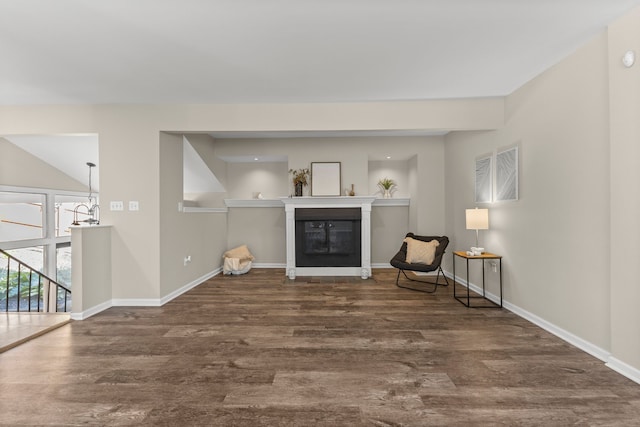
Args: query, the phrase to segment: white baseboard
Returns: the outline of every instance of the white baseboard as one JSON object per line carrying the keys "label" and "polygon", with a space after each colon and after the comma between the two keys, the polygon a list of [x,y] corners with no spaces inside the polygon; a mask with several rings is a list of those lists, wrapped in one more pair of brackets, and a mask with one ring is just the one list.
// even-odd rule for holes
{"label": "white baseboard", "polygon": [[71,320],[84,320],[94,315],[107,309],[112,307],[112,300],[108,300],[81,312],[71,312]]}
{"label": "white baseboard", "polygon": [[[533,314],[503,299],[503,307],[517,315],[527,320],[568,343],[606,363],[606,365],[632,380],[638,382],[640,378],[640,371],[622,362],[616,363],[614,358],[612,358],[609,352]],[[477,293],[481,293],[483,288],[472,283],[468,285],[465,279],[458,277],[455,281],[464,286],[469,285],[470,289]],[[486,293],[487,298],[498,304],[500,299],[497,295],[487,292]],[[453,279],[453,275],[449,272],[445,272],[448,278]]]}
{"label": "white baseboard", "polygon": [[218,268],[198,278],[176,290],[163,297],[159,301],[159,305],[161,306],[172,300],[177,297],[183,294],[207,280],[213,277],[222,272],[222,267],[218,267]]}
{"label": "white baseboard", "polygon": [[253,268],[264,268],[281,269],[285,269],[287,264],[283,263],[253,263]]}
{"label": "white baseboard", "polygon": [[[286,263],[253,263],[253,268],[280,268],[285,269],[286,267]],[[393,268],[390,263],[372,263],[371,266],[372,269],[380,269]]]}
{"label": "white baseboard", "polygon": [[112,299],[104,302],[79,313],[71,312],[71,319],[76,320],[84,320],[100,312],[112,307],[130,306],[131,307],[159,307],[197,286],[212,277],[222,272],[222,268],[220,267],[206,274],[159,299],[138,298],[122,299]]}
{"label": "white baseboard", "polygon": [[395,268],[389,263],[372,263],[371,266],[372,269],[378,269]]}
{"label": "white baseboard", "polygon": [[609,359],[606,366],[615,371],[635,382],[640,384],[640,370],[633,367],[613,357],[609,357]]}
{"label": "white baseboard", "polygon": [[[286,269],[286,263],[253,263],[253,268],[265,268],[282,269]],[[389,263],[372,263],[371,266],[372,269],[390,269],[395,268]],[[420,275],[420,272],[416,272]],[[426,273],[430,275],[432,273]],[[435,271],[433,274],[436,275]]]}
{"label": "white baseboard", "polygon": [[143,307],[160,307],[160,299],[155,299],[133,298],[127,299],[112,299],[113,306],[122,306]]}
{"label": "white baseboard", "polygon": [[525,319],[580,349],[606,363],[610,358],[610,353],[607,351],[571,333],[535,315],[517,306],[505,301],[503,307]]}
{"label": "white baseboard", "polygon": [[[478,294],[482,294],[482,287],[474,284],[473,283],[467,284],[467,281],[461,277],[458,277],[455,281],[465,287],[469,286],[470,290]],[[487,291],[485,291],[485,295],[487,299],[499,305],[500,303],[500,296]],[[447,278],[454,280],[453,274],[447,271],[443,271]],[[506,303],[503,298],[503,307],[507,308]]]}

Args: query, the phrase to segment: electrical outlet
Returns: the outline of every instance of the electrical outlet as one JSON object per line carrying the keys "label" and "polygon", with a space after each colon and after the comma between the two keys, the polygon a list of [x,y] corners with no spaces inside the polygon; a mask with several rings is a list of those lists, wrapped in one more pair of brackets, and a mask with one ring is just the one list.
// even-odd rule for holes
{"label": "electrical outlet", "polygon": [[129,211],[138,211],[139,209],[139,202],[137,201],[129,201]]}
{"label": "electrical outlet", "polygon": [[191,256],[189,255],[184,258],[184,266],[187,266],[191,261]]}
{"label": "electrical outlet", "polygon": [[493,272],[497,272],[497,262],[493,261],[492,260],[491,265]]}
{"label": "electrical outlet", "polygon": [[123,201],[111,201],[110,204],[110,210],[113,211],[123,211],[124,209],[124,205]]}

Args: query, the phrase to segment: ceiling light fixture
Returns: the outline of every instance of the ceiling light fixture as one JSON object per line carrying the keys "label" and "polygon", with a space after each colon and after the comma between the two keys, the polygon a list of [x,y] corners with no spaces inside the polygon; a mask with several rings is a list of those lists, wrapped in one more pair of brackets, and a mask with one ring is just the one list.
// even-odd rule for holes
{"label": "ceiling light fixture", "polygon": [[71,225],[77,226],[80,225],[80,221],[78,220],[79,208],[84,206],[87,211],[88,218],[81,221],[89,224],[90,225],[99,224],[99,206],[97,203],[97,198],[94,203],[94,199],[92,189],[92,168],[96,166],[93,162],[87,162],[86,164],[89,168],[89,186],[88,205],[83,203],[75,207],[74,211],[74,220]]}

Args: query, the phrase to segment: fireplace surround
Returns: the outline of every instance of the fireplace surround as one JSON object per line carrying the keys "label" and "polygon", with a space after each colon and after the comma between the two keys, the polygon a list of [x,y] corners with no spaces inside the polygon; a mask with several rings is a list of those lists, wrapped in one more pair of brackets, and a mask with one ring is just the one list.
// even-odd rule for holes
{"label": "fireplace surround", "polygon": [[[371,277],[371,205],[376,198],[372,196],[353,196],[349,197],[290,197],[281,199],[285,205],[286,221],[286,241],[287,259],[286,274],[291,280],[298,276],[359,276],[364,279]],[[304,233],[305,227],[310,239],[306,244],[299,235],[296,239],[296,227]],[[351,252],[351,257],[345,257],[346,252]],[[306,258],[310,254],[313,261]],[[347,244],[347,234],[349,239]]]}

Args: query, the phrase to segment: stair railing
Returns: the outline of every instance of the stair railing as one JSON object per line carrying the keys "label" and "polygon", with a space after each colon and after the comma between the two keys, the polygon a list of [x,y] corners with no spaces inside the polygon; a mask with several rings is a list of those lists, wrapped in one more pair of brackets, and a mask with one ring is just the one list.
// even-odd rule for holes
{"label": "stair railing", "polygon": [[11,255],[0,249],[0,312],[33,312],[66,312],[71,310],[71,290]]}

